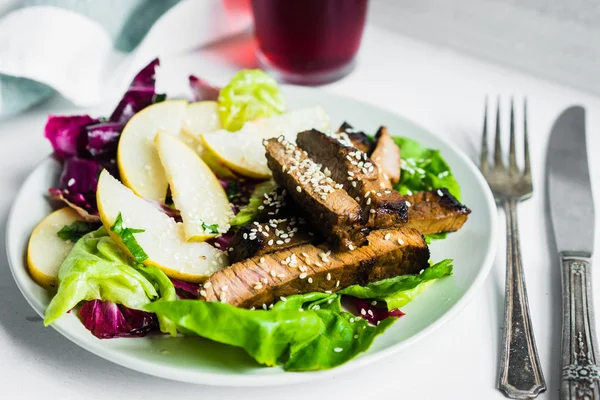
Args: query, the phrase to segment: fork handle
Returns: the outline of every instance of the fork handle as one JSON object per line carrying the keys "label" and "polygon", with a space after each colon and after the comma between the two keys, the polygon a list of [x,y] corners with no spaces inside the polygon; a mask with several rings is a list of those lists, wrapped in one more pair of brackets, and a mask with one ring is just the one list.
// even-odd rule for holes
{"label": "fork handle", "polygon": [[541,368],[536,346],[531,322],[520,249],[518,233],[517,214],[517,200],[508,198],[503,202],[507,221],[507,239],[505,299],[505,319],[498,384],[498,388],[509,398],[518,399],[532,399],[547,389]]}
{"label": "fork handle", "polygon": [[596,337],[592,296],[591,261],[589,255],[563,252],[560,256],[562,275],[563,311],[562,336],[561,400],[600,400],[600,372],[598,348]]}

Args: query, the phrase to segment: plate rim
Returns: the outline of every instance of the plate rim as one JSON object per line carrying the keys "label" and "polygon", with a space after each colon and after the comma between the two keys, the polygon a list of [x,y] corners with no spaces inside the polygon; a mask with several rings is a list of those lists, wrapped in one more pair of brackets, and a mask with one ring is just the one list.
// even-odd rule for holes
{"label": "plate rim", "polygon": [[[130,356],[123,356],[117,351],[103,349],[99,341],[97,346],[89,347],[77,335],[70,332],[59,324],[52,324],[53,328],[76,345],[106,360],[138,372],[176,381],[222,387],[261,387],[300,383],[333,376],[373,363],[396,354],[426,337],[458,314],[471,300],[476,292],[482,285],[491,270],[496,254],[498,218],[495,201],[487,183],[471,159],[458,147],[443,137],[395,112],[377,105],[353,98],[329,92],[324,92],[328,96],[341,98],[357,103],[361,103],[393,115],[410,125],[425,131],[435,139],[449,148],[466,164],[477,180],[477,185],[483,188],[485,202],[490,210],[489,230],[490,234],[486,245],[487,251],[480,268],[471,284],[457,302],[431,324],[404,340],[372,354],[365,354],[333,369],[307,372],[286,372],[282,374],[265,375],[237,374],[233,380],[231,376],[218,373],[196,370],[192,372],[179,370],[175,367],[158,366],[147,360],[135,359]],[[27,267],[22,260],[20,265],[15,261],[23,257],[12,252],[10,237],[16,217],[17,201],[21,196],[24,189],[35,174],[41,170],[49,168],[53,158],[49,154],[30,172],[18,191],[10,208],[5,233],[5,242],[8,261],[12,276],[23,296],[34,310],[43,318],[44,307],[31,292],[27,291],[16,272],[16,268]],[[317,89],[293,87],[293,90],[308,91],[315,93],[323,92]]]}

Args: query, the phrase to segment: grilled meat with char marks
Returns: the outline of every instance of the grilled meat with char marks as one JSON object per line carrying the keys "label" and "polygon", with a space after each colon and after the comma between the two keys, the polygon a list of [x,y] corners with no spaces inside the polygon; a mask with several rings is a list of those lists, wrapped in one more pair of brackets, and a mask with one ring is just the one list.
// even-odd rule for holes
{"label": "grilled meat with char marks", "polygon": [[411,205],[408,210],[409,220],[406,226],[416,229],[424,235],[446,232],[454,232],[460,229],[467,220],[468,216],[472,211],[462,204],[444,188],[426,192],[417,193],[404,197]]}
{"label": "grilled meat with char marks", "polygon": [[344,122],[340,127],[335,134],[335,138],[336,138],[346,145],[351,145],[361,151],[367,153],[369,153],[371,149],[371,144],[368,136],[364,132],[355,130],[351,125],[346,122]]}
{"label": "grilled meat with char marks", "polygon": [[296,205],[302,210],[305,215],[310,216],[311,223],[320,234],[329,241],[334,249],[351,249],[365,244],[368,230],[365,226],[360,205],[342,189],[342,185],[334,181],[322,172],[319,165],[309,158],[306,153],[293,144],[286,141],[283,137],[270,139],[265,141],[266,155],[269,167],[275,180],[281,187],[285,188]]}
{"label": "grilled meat with char marks", "polygon": [[390,189],[392,188],[393,184],[399,182],[401,173],[401,158],[400,149],[389,134],[386,126],[381,126],[376,135],[376,143],[373,151],[370,156],[374,163],[378,169],[381,181],[385,184],[385,188]]}
{"label": "grilled meat with char marks", "polygon": [[319,239],[307,225],[303,218],[294,217],[279,219],[272,219],[264,223],[254,222],[243,227],[238,230],[232,239],[230,244],[229,259],[232,263],[238,262],[245,259],[286,249],[305,244],[313,243]]}
{"label": "grilled meat with char marks", "polygon": [[255,257],[236,263],[213,274],[205,284],[200,292],[200,298],[209,301],[219,301],[246,308],[269,306],[287,296],[312,292],[336,291],[356,283],[361,285],[404,274],[414,274],[428,267],[429,250],[421,234],[415,230],[408,228],[401,228],[396,230],[382,230],[371,232],[369,236],[369,244],[351,251],[334,252],[328,245],[315,246],[310,244]]}
{"label": "grilled meat with char marks", "polygon": [[401,195],[396,191],[386,189],[380,178],[377,167],[368,157],[366,153],[352,147],[345,146],[339,141],[316,130],[309,130],[298,134],[297,139],[298,146],[307,152],[312,159],[323,166],[323,170],[330,173],[332,179],[340,183],[350,196],[360,203],[363,213],[363,218],[366,222],[367,227],[377,229],[399,227],[406,223],[408,216],[407,206]]}

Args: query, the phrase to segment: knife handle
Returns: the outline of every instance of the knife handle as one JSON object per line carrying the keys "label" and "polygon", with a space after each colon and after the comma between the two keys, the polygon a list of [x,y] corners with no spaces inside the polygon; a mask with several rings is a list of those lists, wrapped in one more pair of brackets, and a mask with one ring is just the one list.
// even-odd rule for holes
{"label": "knife handle", "polygon": [[600,372],[598,346],[596,337],[592,293],[591,266],[591,259],[586,255],[562,252],[560,256],[562,275],[563,312],[562,333],[561,400],[600,400]]}
{"label": "knife handle", "polygon": [[546,390],[546,385],[541,367],[535,342],[529,309],[528,301],[519,242],[517,218],[517,200],[509,198],[503,203],[507,221],[507,242],[505,304],[505,319],[498,382],[498,388],[508,397],[514,399],[533,399]]}

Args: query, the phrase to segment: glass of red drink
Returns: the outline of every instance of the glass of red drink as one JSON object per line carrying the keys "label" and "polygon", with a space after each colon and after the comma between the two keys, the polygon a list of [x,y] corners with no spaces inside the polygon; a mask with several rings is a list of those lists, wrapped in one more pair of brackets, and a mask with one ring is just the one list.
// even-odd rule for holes
{"label": "glass of red drink", "polygon": [[328,83],[339,79],[348,74],[354,67],[355,57],[360,45],[367,12],[368,0],[252,0],[256,36],[258,44],[257,56],[262,68],[273,74],[281,80],[295,84],[316,85]]}

